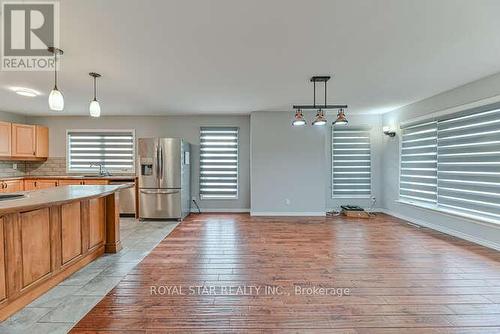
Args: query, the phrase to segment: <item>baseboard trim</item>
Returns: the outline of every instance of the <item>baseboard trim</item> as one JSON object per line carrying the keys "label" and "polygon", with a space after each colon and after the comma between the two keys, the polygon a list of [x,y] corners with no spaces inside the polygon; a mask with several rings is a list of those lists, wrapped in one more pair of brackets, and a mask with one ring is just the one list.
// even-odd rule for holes
{"label": "baseboard trim", "polygon": [[400,219],[405,220],[413,224],[421,226],[435,230],[439,232],[472,242],[485,247],[500,251],[500,244],[496,243],[464,233],[425,221],[419,219],[408,217],[392,211],[385,209],[381,209],[381,213],[382,212],[388,215],[393,216]]}
{"label": "baseboard trim", "polygon": [[[202,214],[203,213],[249,213],[251,209],[247,208],[200,208]],[[198,213],[198,210],[195,208],[191,208],[191,213]]]}
{"label": "baseboard trim", "polygon": [[250,214],[252,216],[273,216],[277,217],[282,216],[293,216],[304,217],[308,216],[321,217],[327,216],[325,212],[261,212],[251,211]]}

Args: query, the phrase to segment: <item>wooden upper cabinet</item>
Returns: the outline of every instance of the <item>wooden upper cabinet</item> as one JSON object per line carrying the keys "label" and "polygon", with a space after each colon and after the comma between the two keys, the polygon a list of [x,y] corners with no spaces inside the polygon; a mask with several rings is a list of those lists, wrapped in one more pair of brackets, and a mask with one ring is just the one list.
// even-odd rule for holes
{"label": "wooden upper cabinet", "polygon": [[11,146],[12,124],[8,122],[4,122],[0,121],[0,156],[5,157],[10,157],[11,155]]}
{"label": "wooden upper cabinet", "polygon": [[49,154],[49,131],[47,127],[39,125],[35,125],[35,129],[36,141],[35,154],[37,158],[48,158]]}
{"label": "wooden upper cabinet", "polygon": [[36,157],[36,126],[34,125],[17,124],[13,123],[12,126],[12,151],[11,153],[12,157]]}

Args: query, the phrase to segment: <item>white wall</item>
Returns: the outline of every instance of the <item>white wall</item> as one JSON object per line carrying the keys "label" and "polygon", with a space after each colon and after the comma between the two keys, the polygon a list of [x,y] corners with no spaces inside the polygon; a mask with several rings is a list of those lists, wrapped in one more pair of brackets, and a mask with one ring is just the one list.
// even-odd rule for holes
{"label": "white wall", "polygon": [[[383,187],[381,180],[382,173],[381,169],[383,145],[383,135],[381,123],[383,118],[379,115],[350,115],[348,112],[346,115],[349,122],[347,126],[366,126],[371,128],[370,134],[371,152],[371,181],[372,195],[375,199],[374,209],[380,208],[382,204],[381,191]],[[327,211],[339,209],[340,205],[356,205],[367,209],[371,207],[372,203],[371,199],[341,198],[332,198],[332,161],[331,122],[326,134],[326,178],[326,207]],[[333,115],[328,119],[333,120]]]}
{"label": "white wall", "polygon": [[[425,225],[435,229],[489,246],[500,250],[500,225],[482,223],[444,214],[395,202],[398,198],[399,174],[399,144],[400,138],[399,133],[396,138],[384,138],[383,163],[382,181],[384,186],[382,193],[382,206],[391,214],[418,224]],[[383,125],[394,125],[399,128],[399,123],[446,109],[488,98],[500,94],[500,73],[468,84],[404,107],[383,115]]]}
{"label": "white wall", "polygon": [[[325,209],[325,171],[326,167],[325,146],[325,141],[327,129],[325,127],[317,128],[309,125],[304,127],[291,127],[292,120],[290,112],[252,112],[251,117],[251,201],[252,214],[295,215],[324,215]],[[306,119],[312,119],[313,115],[307,112]],[[288,198],[289,204],[285,203]]]}
{"label": "white wall", "polygon": [[[102,117],[98,119],[87,117],[56,116],[52,117],[27,117],[28,123],[45,125],[49,127],[49,157],[66,157],[66,129],[113,129],[117,128],[128,129],[136,129],[136,138],[145,137],[154,137],[159,136],[184,138],[192,144],[192,195],[197,197],[197,201],[202,209],[233,211],[249,210],[250,206],[250,173],[249,168],[250,146],[250,116],[219,116],[213,115],[209,116],[175,116],[153,117]],[[236,126],[240,128],[240,139],[239,166],[240,170],[239,181],[239,198],[235,200],[199,200],[199,131],[201,126]]]}

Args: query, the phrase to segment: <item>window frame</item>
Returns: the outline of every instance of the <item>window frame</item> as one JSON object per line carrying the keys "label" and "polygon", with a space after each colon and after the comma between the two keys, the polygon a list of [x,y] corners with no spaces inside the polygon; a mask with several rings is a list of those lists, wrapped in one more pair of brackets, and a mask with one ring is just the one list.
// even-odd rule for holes
{"label": "window frame", "polygon": [[119,132],[129,132],[132,134],[133,150],[133,158],[132,169],[125,171],[126,170],[119,171],[111,170],[110,172],[113,174],[135,174],[136,170],[136,138],[135,129],[66,129],[66,136],[65,140],[66,150],[66,174],[81,174],[86,172],[91,173],[96,173],[92,170],[84,171],[75,171],[70,169],[70,147],[69,143],[70,133],[87,132],[103,133],[104,132],[112,133]]}
{"label": "window frame", "polygon": [[[436,158],[438,162],[440,156],[439,151],[439,122],[451,120],[467,115],[479,114],[483,112],[491,111],[500,109],[500,104],[498,100],[485,99],[482,104],[481,101],[472,103],[442,111],[436,112],[431,114],[426,117],[419,117],[415,119],[400,123],[400,134],[402,134],[402,128],[410,125],[434,121],[436,122],[437,130],[437,136],[438,140],[436,150]],[[458,217],[462,219],[485,224],[500,225],[500,219],[486,217],[485,215],[468,213],[457,210],[449,209],[445,206],[441,206],[439,200],[440,196],[439,175],[439,167],[437,167],[437,198],[435,204],[425,203],[406,199],[400,197],[401,181],[402,155],[402,138],[400,135],[399,148],[399,159],[398,194],[398,198],[395,202],[407,205],[436,212],[454,217]]]}
{"label": "window frame", "polygon": [[[199,129],[199,137],[198,137],[200,145],[199,155],[198,176],[198,195],[200,200],[204,201],[208,201],[212,200],[217,201],[230,201],[239,200],[240,162],[240,126],[222,126],[210,125],[208,126],[200,126]],[[201,137],[203,129],[212,129],[217,129],[236,130],[237,132],[236,144],[237,149],[236,154],[237,161],[236,166],[236,193],[235,197],[212,197],[208,198],[204,197],[201,191],[201,176],[202,178],[201,169],[202,165],[201,160],[202,160],[201,151]]]}

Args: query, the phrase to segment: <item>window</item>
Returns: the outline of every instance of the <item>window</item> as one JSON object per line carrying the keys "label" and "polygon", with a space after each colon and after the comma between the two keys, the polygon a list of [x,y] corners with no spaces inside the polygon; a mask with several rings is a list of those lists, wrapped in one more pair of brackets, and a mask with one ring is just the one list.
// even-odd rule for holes
{"label": "window", "polygon": [[370,129],[363,127],[338,127],[332,126],[332,197],[365,198],[371,196],[371,165],[370,142]]}
{"label": "window", "polygon": [[238,199],[238,137],[239,129],[235,127],[202,127],[200,130],[200,199]]}
{"label": "window", "polygon": [[434,204],[437,203],[437,122],[431,121],[402,128],[401,166],[400,177],[400,197],[406,199],[414,201]]}
{"label": "window", "polygon": [[[480,218],[500,224],[500,112],[499,105],[484,107],[470,110],[440,118],[435,122],[436,126],[433,130],[427,133],[430,137],[436,135],[437,139],[436,143],[437,149],[432,155],[426,150],[418,153],[429,153],[429,159],[422,156],[417,156],[418,160],[428,160],[428,162],[420,162],[420,167],[428,167],[429,171],[423,171],[419,174],[435,178],[437,182],[431,182],[429,178],[424,178],[425,182],[403,183],[409,179],[404,177],[408,159],[403,155],[409,151],[403,148],[408,137],[403,136],[403,147],[401,161],[401,199],[414,199],[403,195],[414,194],[418,203],[424,198],[431,204],[443,211],[455,213],[472,218]],[[431,145],[429,140],[424,143]],[[437,173],[430,171],[435,168]]]}
{"label": "window", "polygon": [[112,172],[122,172],[133,173],[135,170],[134,166],[135,146],[135,137],[134,130],[67,130],[67,172],[98,172],[99,167],[94,164],[103,164],[105,168]]}

